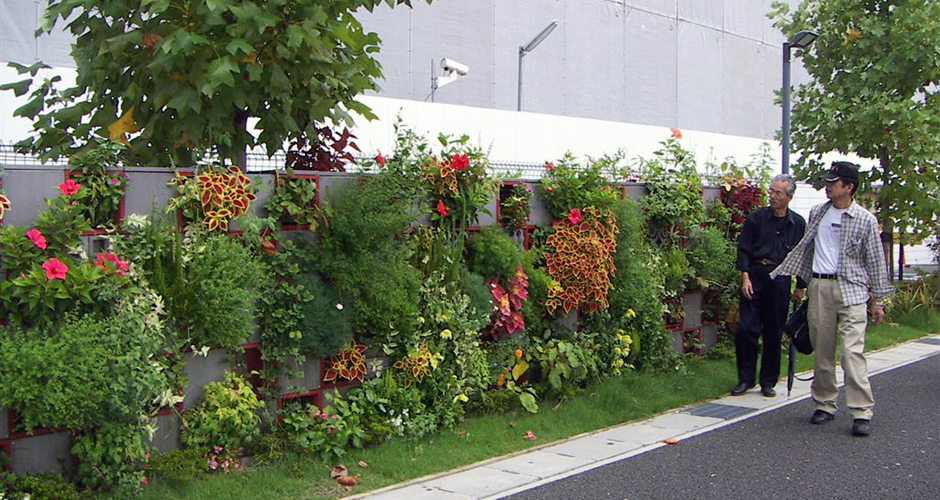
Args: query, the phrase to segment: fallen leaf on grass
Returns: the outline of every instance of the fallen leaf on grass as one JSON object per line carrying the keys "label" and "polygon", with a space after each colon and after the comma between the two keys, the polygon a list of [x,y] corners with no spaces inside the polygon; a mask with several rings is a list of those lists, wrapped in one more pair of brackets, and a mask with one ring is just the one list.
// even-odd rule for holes
{"label": "fallen leaf on grass", "polygon": [[511,428],[515,428],[515,424],[514,421],[509,421],[508,424]]}
{"label": "fallen leaf on grass", "polygon": [[368,468],[369,464],[366,462],[362,460],[360,460],[359,459],[358,464],[361,468]]}
{"label": "fallen leaf on grass", "polygon": [[460,436],[463,437],[467,435],[467,431],[466,430],[462,430],[458,432],[459,437]]}
{"label": "fallen leaf on grass", "polygon": [[340,464],[331,469],[331,479],[338,479],[339,477],[348,476],[348,469],[344,465]]}
{"label": "fallen leaf on grass", "polygon": [[662,441],[666,444],[673,445],[678,443],[678,440],[674,438],[669,438]]}
{"label": "fallen leaf on grass", "polygon": [[341,485],[345,486],[348,491],[359,482],[360,478],[360,474],[357,474],[353,476],[344,475],[335,479]]}

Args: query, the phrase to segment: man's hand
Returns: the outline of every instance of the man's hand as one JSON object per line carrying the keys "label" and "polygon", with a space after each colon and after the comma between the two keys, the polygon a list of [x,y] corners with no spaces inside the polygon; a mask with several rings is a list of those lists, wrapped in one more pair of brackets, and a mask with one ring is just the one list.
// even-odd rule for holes
{"label": "man's hand", "polygon": [[885,314],[883,305],[872,305],[872,322],[876,325],[880,323],[884,318]]}
{"label": "man's hand", "polygon": [[805,290],[804,288],[797,288],[794,292],[791,298],[792,301],[798,303],[802,302],[804,298]]}
{"label": "man's hand", "polygon": [[753,287],[748,275],[745,271],[742,276],[742,292],[745,298],[751,301],[753,292]]}

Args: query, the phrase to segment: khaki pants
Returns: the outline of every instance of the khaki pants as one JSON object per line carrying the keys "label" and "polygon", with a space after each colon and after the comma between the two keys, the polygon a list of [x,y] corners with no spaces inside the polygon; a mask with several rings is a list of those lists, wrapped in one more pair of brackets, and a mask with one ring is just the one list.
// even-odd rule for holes
{"label": "khaki pants", "polygon": [[813,279],[808,286],[809,305],[808,310],[809,333],[814,347],[814,379],[812,383],[812,395],[817,409],[836,414],[838,391],[835,374],[836,340],[842,339],[842,364],[846,391],[846,402],[854,419],[870,419],[874,402],[868,377],[867,364],[864,351],[867,322],[867,304],[844,306],[837,280],[833,279]]}

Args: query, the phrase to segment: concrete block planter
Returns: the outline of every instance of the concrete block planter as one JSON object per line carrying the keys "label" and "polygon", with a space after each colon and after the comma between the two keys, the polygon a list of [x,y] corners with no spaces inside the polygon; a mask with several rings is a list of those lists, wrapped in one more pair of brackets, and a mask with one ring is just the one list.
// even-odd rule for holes
{"label": "concrete block planter", "polygon": [[72,468],[72,461],[70,452],[72,444],[72,435],[67,432],[52,433],[10,440],[9,444],[11,460],[10,468],[12,472],[23,474],[36,474],[44,472],[49,472],[68,475]]}
{"label": "concrete block planter", "polygon": [[188,385],[184,389],[184,408],[190,409],[196,406],[204,394],[204,386],[209,383],[224,380],[225,372],[232,369],[227,360],[228,351],[220,349],[212,349],[206,356],[186,352],[182,355],[188,357],[184,370],[188,376]]}

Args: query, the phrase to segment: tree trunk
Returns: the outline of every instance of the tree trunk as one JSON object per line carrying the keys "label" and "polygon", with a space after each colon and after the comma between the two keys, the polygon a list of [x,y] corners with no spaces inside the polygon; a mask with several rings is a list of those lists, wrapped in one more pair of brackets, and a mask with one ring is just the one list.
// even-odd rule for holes
{"label": "tree trunk", "polygon": [[[884,198],[880,191],[878,194],[878,217],[882,227],[881,238],[885,256],[887,273],[889,280],[894,281],[893,263],[894,261],[893,254],[893,218],[890,212],[889,201]],[[891,164],[891,160],[888,152],[886,148],[882,147],[879,153],[880,162],[883,172],[883,180],[882,185],[884,186],[889,178]]]}
{"label": "tree trunk", "polygon": [[[247,146],[243,145],[234,150],[234,156],[233,160],[235,165],[247,172]],[[242,111],[237,114],[236,118],[237,134],[250,134],[247,130],[247,123],[248,115],[247,111]],[[237,136],[236,138],[236,144],[241,142]]]}

